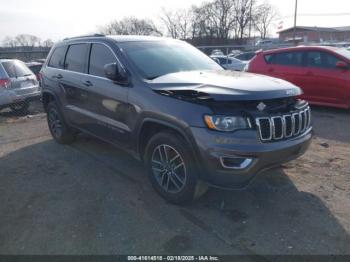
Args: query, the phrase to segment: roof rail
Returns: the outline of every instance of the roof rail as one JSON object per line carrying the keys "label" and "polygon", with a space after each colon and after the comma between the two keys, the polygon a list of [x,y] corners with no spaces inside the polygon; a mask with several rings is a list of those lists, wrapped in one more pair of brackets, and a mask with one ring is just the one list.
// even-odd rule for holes
{"label": "roof rail", "polygon": [[92,37],[105,37],[105,35],[103,34],[93,34],[91,35],[86,35],[71,37],[63,39],[64,40],[68,40],[81,38]]}

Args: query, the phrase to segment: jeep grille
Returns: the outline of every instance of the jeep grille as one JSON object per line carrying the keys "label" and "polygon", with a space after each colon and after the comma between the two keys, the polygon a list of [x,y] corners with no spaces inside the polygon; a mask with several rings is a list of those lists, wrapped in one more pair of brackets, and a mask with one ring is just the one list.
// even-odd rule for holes
{"label": "jeep grille", "polygon": [[267,117],[260,117],[256,119],[256,123],[259,135],[262,142],[269,142],[281,140],[297,136],[307,131],[311,128],[311,111],[309,106],[306,109],[293,113],[286,114]]}

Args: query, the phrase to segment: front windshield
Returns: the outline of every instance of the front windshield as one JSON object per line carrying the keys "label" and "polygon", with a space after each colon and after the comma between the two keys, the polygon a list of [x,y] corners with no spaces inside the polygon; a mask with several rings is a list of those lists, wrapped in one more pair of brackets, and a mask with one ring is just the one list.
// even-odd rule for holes
{"label": "front windshield", "polygon": [[194,47],[186,43],[178,41],[168,40],[170,41],[158,41],[140,42],[142,41],[119,43],[126,55],[136,68],[140,75],[144,78],[150,80],[154,79],[163,75],[184,71],[209,70],[224,70],[218,64],[206,55]]}
{"label": "front windshield", "polygon": [[339,55],[343,56],[348,59],[350,59],[350,51],[344,48],[345,49],[340,49],[336,51]]}

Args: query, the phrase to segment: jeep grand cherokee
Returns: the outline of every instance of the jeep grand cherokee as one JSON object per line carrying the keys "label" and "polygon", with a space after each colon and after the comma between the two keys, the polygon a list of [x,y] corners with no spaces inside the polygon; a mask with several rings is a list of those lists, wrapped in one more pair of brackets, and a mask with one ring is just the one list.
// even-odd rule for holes
{"label": "jeep grand cherokee", "polygon": [[211,59],[197,49],[182,41],[162,38],[137,36],[109,36],[95,35],[67,39],[55,45],[52,49],[42,70],[43,101],[51,134],[58,143],[71,143],[79,131],[85,132],[121,148],[145,163],[152,185],[159,194],[172,203],[180,203],[191,200],[205,191],[207,184],[225,188],[243,188],[261,171],[294,159],[304,153],[310,142],[312,134],[310,108],[306,102],[298,99],[301,92],[299,88],[285,81],[255,74],[226,71]]}

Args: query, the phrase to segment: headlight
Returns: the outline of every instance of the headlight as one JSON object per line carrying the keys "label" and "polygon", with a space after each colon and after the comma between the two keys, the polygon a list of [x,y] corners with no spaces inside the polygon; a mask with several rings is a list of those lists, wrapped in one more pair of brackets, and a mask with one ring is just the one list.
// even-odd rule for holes
{"label": "headlight", "polygon": [[219,131],[232,132],[239,129],[246,129],[251,128],[251,126],[248,119],[244,117],[240,116],[214,116],[206,115],[204,119],[205,119],[205,122],[208,127],[208,128]]}

